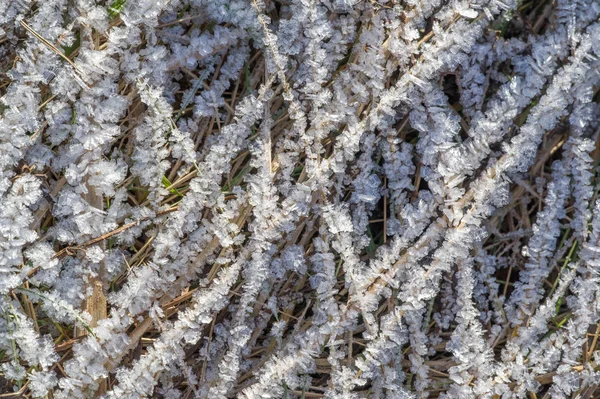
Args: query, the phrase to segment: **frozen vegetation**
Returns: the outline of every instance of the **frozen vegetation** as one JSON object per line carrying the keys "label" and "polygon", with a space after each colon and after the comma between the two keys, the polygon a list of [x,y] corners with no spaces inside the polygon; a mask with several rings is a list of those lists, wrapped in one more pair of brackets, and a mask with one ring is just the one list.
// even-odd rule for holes
{"label": "frozen vegetation", "polygon": [[164,398],[491,399],[530,398],[600,398],[600,177],[599,173],[600,0],[0,0],[0,393],[2,398]]}

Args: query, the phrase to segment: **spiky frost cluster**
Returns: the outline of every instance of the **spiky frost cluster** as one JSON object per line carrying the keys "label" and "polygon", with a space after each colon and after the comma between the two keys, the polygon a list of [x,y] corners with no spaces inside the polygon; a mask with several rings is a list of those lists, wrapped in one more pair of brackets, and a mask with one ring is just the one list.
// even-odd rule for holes
{"label": "spiky frost cluster", "polygon": [[338,398],[593,398],[600,394],[600,199],[598,195],[600,51],[600,2],[596,0],[107,0],[0,0],[0,392],[39,398]]}

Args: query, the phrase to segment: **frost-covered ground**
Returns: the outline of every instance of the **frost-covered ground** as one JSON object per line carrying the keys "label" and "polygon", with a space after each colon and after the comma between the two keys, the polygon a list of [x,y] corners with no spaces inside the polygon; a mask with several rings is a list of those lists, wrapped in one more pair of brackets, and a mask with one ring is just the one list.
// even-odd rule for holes
{"label": "frost-covered ground", "polygon": [[0,0],[0,388],[1,398],[370,398],[600,398],[600,216],[599,177],[600,0]]}

